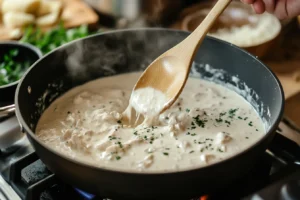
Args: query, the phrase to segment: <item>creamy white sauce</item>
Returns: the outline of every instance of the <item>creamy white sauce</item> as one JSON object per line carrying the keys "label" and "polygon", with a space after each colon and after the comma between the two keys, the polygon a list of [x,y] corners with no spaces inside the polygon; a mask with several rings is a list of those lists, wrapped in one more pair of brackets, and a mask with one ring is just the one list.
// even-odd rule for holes
{"label": "creamy white sauce", "polygon": [[[160,115],[152,127],[144,123],[136,127],[131,127],[122,121],[122,114],[128,106],[132,88],[140,76],[140,73],[131,73],[99,79],[72,89],[53,102],[40,118],[36,130],[37,136],[47,145],[59,152],[79,161],[104,168],[126,171],[144,171],[149,172],[186,170],[211,164],[227,158],[248,148],[260,139],[266,133],[261,119],[251,105],[235,92],[214,83],[198,79],[189,78],[183,91],[172,107]],[[144,106],[149,105],[148,99],[141,95],[136,103],[143,102]],[[155,106],[151,112],[156,113]],[[155,92],[148,94],[155,96]]]}
{"label": "creamy white sauce", "polygon": [[166,95],[160,91],[155,89],[151,87],[147,87],[145,88],[141,88],[133,91],[130,100],[130,106],[132,106],[135,110],[138,113],[148,117],[154,117],[159,115],[163,108],[168,102],[168,99]]}

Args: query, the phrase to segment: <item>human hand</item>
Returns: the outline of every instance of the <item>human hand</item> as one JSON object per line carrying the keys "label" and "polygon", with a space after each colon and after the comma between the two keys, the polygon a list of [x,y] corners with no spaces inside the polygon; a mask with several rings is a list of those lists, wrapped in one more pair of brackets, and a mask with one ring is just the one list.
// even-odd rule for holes
{"label": "human hand", "polygon": [[276,16],[280,19],[283,19],[295,17],[295,16],[300,15],[300,0],[240,0],[243,2],[249,4],[251,4],[253,8],[257,14],[261,14],[265,12],[265,11],[275,15]]}

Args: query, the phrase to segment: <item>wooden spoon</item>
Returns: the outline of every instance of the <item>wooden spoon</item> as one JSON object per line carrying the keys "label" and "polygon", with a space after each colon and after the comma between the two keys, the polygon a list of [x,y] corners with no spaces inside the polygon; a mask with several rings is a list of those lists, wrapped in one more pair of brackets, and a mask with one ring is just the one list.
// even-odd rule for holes
{"label": "wooden spoon", "polygon": [[189,73],[195,54],[210,28],[216,20],[229,4],[232,0],[219,0],[199,26],[183,41],[164,53],[151,63],[148,67],[143,73],[136,84],[133,90],[150,87],[160,91],[166,95],[167,101],[160,113],[161,113],[170,107],[176,100],[182,91],[184,87],[188,77]]}

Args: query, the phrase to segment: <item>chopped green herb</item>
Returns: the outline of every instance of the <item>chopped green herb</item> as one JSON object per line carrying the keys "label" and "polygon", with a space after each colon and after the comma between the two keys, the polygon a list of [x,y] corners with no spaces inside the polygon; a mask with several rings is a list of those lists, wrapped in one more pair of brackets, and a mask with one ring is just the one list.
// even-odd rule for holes
{"label": "chopped green herb", "polygon": [[121,142],[119,141],[115,143],[118,144],[120,148],[123,148],[123,146]]}
{"label": "chopped green herb", "polygon": [[258,129],[255,130],[258,131]]}
{"label": "chopped green herb", "polygon": [[204,128],[205,127],[205,123],[208,121],[204,119],[205,120],[202,120],[198,117],[200,117],[198,114],[197,116],[193,118],[198,126]]}
{"label": "chopped green herb", "polygon": [[189,153],[192,154],[190,153],[194,153],[194,151],[190,151]]}
{"label": "chopped green herb", "polygon": [[186,112],[190,112],[190,109],[186,109]]}
{"label": "chopped green herb", "polygon": [[223,121],[220,117],[219,119],[215,119],[216,122],[221,123]]}
{"label": "chopped green herb", "polygon": [[170,153],[164,152],[163,151],[163,155],[168,156],[169,154]]}
{"label": "chopped green herb", "polygon": [[231,124],[231,122],[226,120],[225,119],[225,123],[229,125]]}
{"label": "chopped green herb", "polygon": [[109,140],[113,140],[118,139],[114,136],[108,136]]}
{"label": "chopped green herb", "polygon": [[35,28],[32,26],[27,27],[24,32],[24,34],[20,41],[25,43],[29,43],[37,47],[45,54],[58,47],[66,43],[74,40],[80,38],[85,37],[93,33],[90,32],[87,25],[82,25],[76,28],[69,29],[65,29],[63,23],[60,23],[56,28],[52,29],[49,31],[44,32],[39,28]]}
{"label": "chopped green herb", "polygon": [[122,158],[120,156],[116,156],[116,160],[120,160]]}
{"label": "chopped green herb", "polygon": [[244,137],[247,139],[249,139],[249,137]]}
{"label": "chopped green herb", "polygon": [[239,109],[237,108],[235,109],[230,109],[228,113],[230,114],[228,115],[232,115],[236,113],[235,112]]}
{"label": "chopped green herb", "polygon": [[244,120],[247,120],[248,118],[249,117],[245,117]]}
{"label": "chopped green herb", "polygon": [[230,109],[228,112],[229,116],[229,118],[234,118],[235,114],[238,109],[238,108],[234,109]]}
{"label": "chopped green herb", "polygon": [[196,136],[196,133],[192,133],[191,136]]}
{"label": "chopped green herb", "polygon": [[222,151],[219,147],[218,150],[220,152],[225,152],[223,151]]}
{"label": "chopped green herb", "polygon": [[252,122],[251,120],[248,124],[249,126],[253,126]]}
{"label": "chopped green herb", "polygon": [[121,124],[122,123],[121,120],[118,120],[117,123]]}
{"label": "chopped green herb", "polygon": [[223,112],[218,115],[221,117],[223,116],[226,115],[226,112]]}
{"label": "chopped green herb", "polygon": [[136,131],[132,134],[137,135],[139,133]]}
{"label": "chopped green herb", "polygon": [[24,61],[20,60],[19,51],[18,49],[12,49],[5,54],[0,56],[0,86],[8,84],[14,82],[18,80],[22,77],[25,72],[31,65],[35,60],[29,59],[28,55]]}
{"label": "chopped green herb", "polygon": [[244,119],[242,117],[238,116],[238,119]]}
{"label": "chopped green herb", "polygon": [[190,135],[190,132],[187,132],[186,135]]}

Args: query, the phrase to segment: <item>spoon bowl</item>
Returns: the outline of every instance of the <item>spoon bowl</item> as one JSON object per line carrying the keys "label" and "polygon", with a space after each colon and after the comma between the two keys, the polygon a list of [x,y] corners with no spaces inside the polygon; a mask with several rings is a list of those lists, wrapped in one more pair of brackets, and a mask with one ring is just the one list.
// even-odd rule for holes
{"label": "spoon bowl", "polygon": [[[144,104],[142,106],[147,109],[148,106],[150,111],[155,106],[161,110],[152,113],[153,115],[161,113],[170,107],[176,100],[184,88],[196,52],[209,30],[213,24],[229,4],[232,0],[219,0],[212,9],[200,25],[183,41],[164,53],[151,63],[141,76],[134,87],[131,99],[136,99],[134,107],[137,112],[140,113],[135,107],[141,107],[137,104]],[[156,96],[147,94],[150,90],[148,89],[151,88],[157,91]],[[148,88],[142,93],[138,93],[138,97],[136,91],[143,88]],[[158,100],[158,96],[161,92],[165,96],[161,95],[161,100]],[[148,98],[154,98],[153,102],[150,101],[153,99],[147,99]],[[144,103],[143,101],[148,101],[148,103]],[[141,96],[146,96],[146,100],[145,98]],[[156,101],[159,102],[155,105]],[[146,114],[145,112],[140,114]]]}
{"label": "spoon bowl", "polygon": [[165,94],[166,98],[166,102],[165,102],[161,112],[165,111],[168,107],[172,105],[177,98],[177,97],[181,92],[184,86],[187,79],[184,76],[189,74],[189,69],[185,67],[185,63],[178,57],[172,56],[162,56],[157,59],[151,63],[150,67],[146,69],[139,79],[134,89],[135,90],[148,87],[153,88]]}

